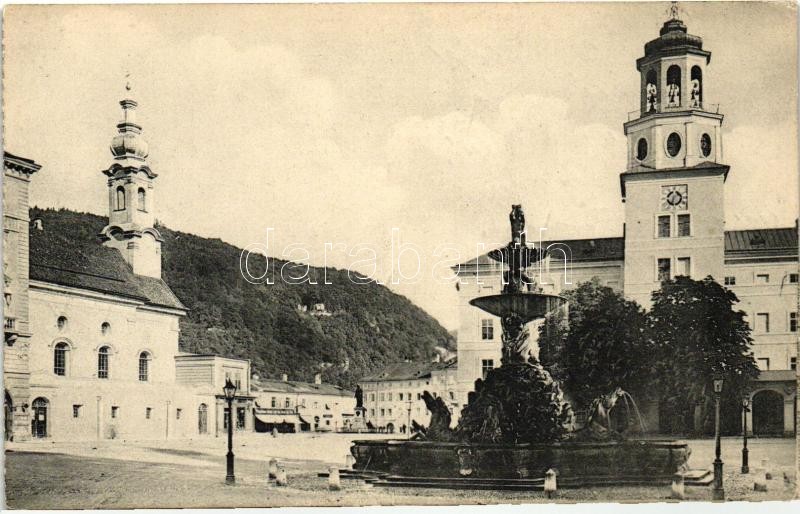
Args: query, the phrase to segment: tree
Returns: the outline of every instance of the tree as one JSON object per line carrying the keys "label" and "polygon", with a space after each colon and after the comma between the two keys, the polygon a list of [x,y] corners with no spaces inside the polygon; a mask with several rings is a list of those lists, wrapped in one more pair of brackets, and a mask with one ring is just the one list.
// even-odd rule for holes
{"label": "tree", "polygon": [[752,340],[744,311],[733,309],[738,300],[734,293],[717,283],[710,276],[700,281],[680,276],[663,283],[661,288],[652,294],[653,305],[648,317],[649,333],[655,344],[655,359],[658,364],[661,430],[672,433],[684,433],[701,430],[707,433],[713,426],[713,377],[718,373],[724,377],[723,402],[723,418],[729,420],[728,432],[736,432],[740,417],[740,401],[748,382],[759,375],[751,350]]}
{"label": "tree", "polygon": [[584,408],[602,394],[607,394],[619,386],[634,394],[643,391],[652,379],[655,366],[652,357],[652,343],[645,337],[646,319],[643,309],[635,302],[627,300],[618,292],[604,286],[596,278],[562,294],[569,301],[568,320],[563,313],[548,317],[540,327],[538,344],[540,349],[539,357],[542,363],[561,384],[570,397],[577,411]]}

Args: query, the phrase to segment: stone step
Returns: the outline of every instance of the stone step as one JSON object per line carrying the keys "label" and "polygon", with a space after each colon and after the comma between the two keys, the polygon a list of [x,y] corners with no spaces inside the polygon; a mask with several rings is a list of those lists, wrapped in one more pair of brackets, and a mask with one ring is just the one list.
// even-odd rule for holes
{"label": "stone step", "polygon": [[683,473],[684,477],[684,484],[687,486],[709,486],[713,481],[713,472],[709,469],[692,469]]}
{"label": "stone step", "polygon": [[[381,487],[414,487],[460,489],[503,490],[542,490],[544,479],[502,479],[480,478],[460,478],[414,477],[390,475],[382,478],[375,479],[371,484]],[[558,488],[600,487],[624,485],[632,486],[670,485],[672,476],[643,477],[640,475],[633,476],[599,476],[558,478]]]}

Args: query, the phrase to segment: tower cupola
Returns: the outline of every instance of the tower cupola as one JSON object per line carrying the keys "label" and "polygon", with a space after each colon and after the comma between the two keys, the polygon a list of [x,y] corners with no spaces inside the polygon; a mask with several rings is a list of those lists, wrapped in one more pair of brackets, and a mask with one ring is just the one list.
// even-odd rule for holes
{"label": "tower cupola", "polygon": [[110,149],[112,154],[116,160],[120,161],[130,159],[143,162],[148,155],[148,144],[141,135],[142,130],[141,126],[137,125],[135,119],[135,110],[138,105],[136,101],[129,99],[125,99],[119,102],[123,109],[123,119],[117,126],[119,134],[113,138]]}

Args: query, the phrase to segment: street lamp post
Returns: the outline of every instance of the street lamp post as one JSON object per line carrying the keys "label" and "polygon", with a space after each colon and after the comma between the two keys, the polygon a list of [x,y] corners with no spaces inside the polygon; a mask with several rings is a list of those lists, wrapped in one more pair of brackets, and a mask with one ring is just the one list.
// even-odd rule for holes
{"label": "street lamp post", "polygon": [[406,431],[407,435],[407,439],[411,439],[411,411],[412,401],[410,395],[407,401],[407,427]]}
{"label": "street lamp post", "polygon": [[724,381],[721,375],[714,376],[713,385],[715,400],[715,459],[713,464],[714,472],[713,495],[713,500],[724,500],[723,477],[723,463],[721,459],[720,419],[720,399]]}
{"label": "street lamp post", "polygon": [[233,418],[232,403],[237,389],[235,384],[232,383],[230,379],[227,379],[223,390],[228,407],[228,451],[226,457],[227,463],[226,484],[232,485],[235,484],[234,465],[234,456],[232,448],[233,432]]}
{"label": "street lamp post", "polygon": [[748,460],[749,456],[749,451],[747,447],[747,412],[749,412],[749,398],[746,394],[742,399],[742,424],[743,438],[742,459],[741,474],[749,474],[749,464]]}

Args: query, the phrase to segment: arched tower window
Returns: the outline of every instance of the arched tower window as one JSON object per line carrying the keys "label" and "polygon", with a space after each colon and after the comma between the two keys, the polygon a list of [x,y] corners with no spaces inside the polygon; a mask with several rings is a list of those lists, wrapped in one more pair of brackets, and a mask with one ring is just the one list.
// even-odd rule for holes
{"label": "arched tower window", "polygon": [[126,204],[125,191],[123,186],[118,186],[116,190],[116,210],[123,210],[126,208]]}
{"label": "arched tower window", "polygon": [[54,364],[53,371],[55,375],[64,376],[66,375],[67,367],[67,358],[69,347],[66,342],[58,342],[54,348]]}
{"label": "arched tower window", "polygon": [[138,201],[138,205],[137,207],[139,211],[143,211],[144,213],[147,209],[146,208],[146,194],[145,189],[140,187],[138,190],[137,197]]}
{"label": "arched tower window", "polygon": [[109,379],[109,359],[110,349],[108,346],[104,346],[99,349],[98,354],[98,378],[103,379]]}
{"label": "arched tower window", "polygon": [[680,107],[681,103],[681,94],[680,90],[681,78],[681,68],[677,65],[671,65],[667,71],[667,107]]}
{"label": "arched tower window", "polygon": [[645,92],[646,99],[645,104],[645,112],[657,112],[658,108],[658,95],[657,76],[656,71],[651,69],[647,73],[646,77]]}
{"label": "arched tower window", "polygon": [[67,318],[64,316],[59,316],[57,319],[57,327],[59,331],[62,331],[66,329],[68,322]]}
{"label": "arched tower window", "polygon": [[149,378],[149,368],[150,354],[145,351],[140,353],[139,358],[139,381],[147,382]]}
{"label": "arched tower window", "polygon": [[702,108],[702,69],[698,66],[693,66],[691,70],[690,99],[690,107],[697,108]]}
{"label": "arched tower window", "polygon": [[110,323],[104,321],[101,325],[101,334],[105,336],[105,335],[109,335],[110,333],[111,328]]}

